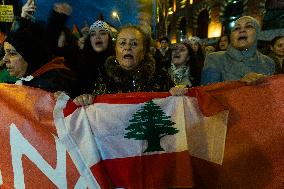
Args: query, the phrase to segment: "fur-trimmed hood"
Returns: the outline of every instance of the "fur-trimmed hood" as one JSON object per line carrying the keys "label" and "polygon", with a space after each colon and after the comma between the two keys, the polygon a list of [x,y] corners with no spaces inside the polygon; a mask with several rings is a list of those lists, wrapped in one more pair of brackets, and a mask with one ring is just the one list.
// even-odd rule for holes
{"label": "fur-trimmed hood", "polygon": [[146,83],[152,79],[154,75],[155,71],[155,61],[151,56],[147,56],[139,65],[135,69],[131,70],[126,70],[121,67],[117,61],[115,56],[112,56],[107,59],[105,66],[106,68],[107,75],[111,78],[116,82],[125,82],[130,80],[134,80],[141,84]]}

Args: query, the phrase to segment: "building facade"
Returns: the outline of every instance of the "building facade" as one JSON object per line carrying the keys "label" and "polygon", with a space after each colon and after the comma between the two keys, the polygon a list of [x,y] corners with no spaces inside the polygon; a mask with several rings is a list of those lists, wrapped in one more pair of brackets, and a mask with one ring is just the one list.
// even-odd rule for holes
{"label": "building facade", "polygon": [[230,29],[234,26],[234,21],[241,16],[246,15],[252,16],[258,20],[264,30],[272,30],[276,31],[284,29],[284,0],[157,0],[157,36],[168,36],[172,42],[176,42],[181,41],[192,36],[197,36],[204,39],[220,37],[221,35],[230,33]]}

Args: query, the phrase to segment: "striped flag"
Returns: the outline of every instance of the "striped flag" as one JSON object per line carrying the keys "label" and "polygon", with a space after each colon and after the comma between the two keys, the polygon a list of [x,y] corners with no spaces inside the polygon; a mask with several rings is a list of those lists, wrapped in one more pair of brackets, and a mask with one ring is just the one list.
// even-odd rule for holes
{"label": "striped flag", "polygon": [[[197,97],[167,97],[169,94],[157,93],[131,93],[129,94],[106,95],[97,98],[95,103],[87,107],[76,107],[69,102],[67,96],[62,95],[58,98],[55,117],[58,134],[64,144],[65,144],[79,171],[86,179],[90,187],[97,188],[143,188],[193,187],[192,169],[189,152],[189,147],[192,155],[222,164],[226,130],[227,112],[217,108],[208,109],[204,114],[213,114],[208,117],[204,116],[199,107]],[[186,137],[190,133],[195,133],[200,136],[200,129],[209,135],[216,134],[222,139],[211,141],[201,141],[193,135]],[[212,124],[214,119],[216,124]],[[206,146],[210,143],[210,147]],[[216,133],[217,130],[221,132]],[[211,128],[209,122],[211,122]]]}

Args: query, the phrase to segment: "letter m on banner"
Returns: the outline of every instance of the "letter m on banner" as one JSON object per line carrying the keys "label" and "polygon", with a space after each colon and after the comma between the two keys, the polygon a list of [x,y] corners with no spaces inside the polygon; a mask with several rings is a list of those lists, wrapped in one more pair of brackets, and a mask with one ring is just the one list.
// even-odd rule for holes
{"label": "letter m on banner", "polygon": [[22,156],[25,155],[53,182],[58,188],[67,188],[66,169],[66,150],[63,145],[56,141],[57,160],[57,164],[54,170],[43,158],[38,152],[23,136],[17,128],[13,123],[10,127],[10,139],[12,158],[12,162],[14,174],[14,184],[15,188],[25,188],[24,174],[22,160]]}

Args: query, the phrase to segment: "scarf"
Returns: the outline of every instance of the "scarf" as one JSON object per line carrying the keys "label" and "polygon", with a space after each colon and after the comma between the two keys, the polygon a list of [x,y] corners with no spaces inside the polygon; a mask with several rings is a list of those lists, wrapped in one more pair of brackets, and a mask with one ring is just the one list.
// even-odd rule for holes
{"label": "scarf", "polygon": [[188,87],[192,86],[192,84],[190,80],[190,67],[186,65],[177,66],[173,64],[171,64],[170,70],[172,79],[176,85],[187,85]]}

